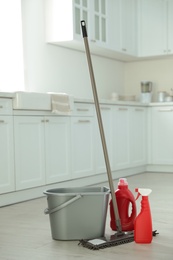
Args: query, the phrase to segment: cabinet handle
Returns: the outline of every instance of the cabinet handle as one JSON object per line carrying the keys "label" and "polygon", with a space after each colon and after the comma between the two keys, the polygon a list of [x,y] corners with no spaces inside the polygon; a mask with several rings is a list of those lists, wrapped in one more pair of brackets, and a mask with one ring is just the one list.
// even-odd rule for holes
{"label": "cabinet handle", "polygon": [[89,40],[93,43],[96,43],[96,40],[93,39]]}
{"label": "cabinet handle", "polygon": [[4,120],[0,120],[0,123],[5,123],[5,121]]}
{"label": "cabinet handle", "polygon": [[4,108],[2,107],[4,106],[0,105],[0,109]]}
{"label": "cabinet handle", "polygon": [[77,108],[77,111],[89,111],[89,109],[85,108]]}
{"label": "cabinet handle", "polygon": [[90,123],[90,120],[78,120],[79,123]]}
{"label": "cabinet handle", "polygon": [[136,107],[135,111],[145,111],[143,109],[137,108]]}
{"label": "cabinet handle", "polygon": [[108,107],[101,107],[101,110],[110,110],[112,108]]}
{"label": "cabinet handle", "polygon": [[173,109],[160,109],[157,111],[162,112],[172,112],[173,110]]}
{"label": "cabinet handle", "polygon": [[129,109],[127,108],[119,108],[120,111],[127,111]]}
{"label": "cabinet handle", "polygon": [[40,121],[43,123],[46,123],[50,121],[48,119],[44,119]]}

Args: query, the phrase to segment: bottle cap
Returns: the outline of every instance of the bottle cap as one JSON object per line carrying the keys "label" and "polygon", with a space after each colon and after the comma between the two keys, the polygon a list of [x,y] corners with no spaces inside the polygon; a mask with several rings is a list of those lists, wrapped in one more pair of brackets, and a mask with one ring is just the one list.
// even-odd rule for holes
{"label": "bottle cap", "polygon": [[125,178],[120,178],[119,181],[118,185],[125,186],[129,185],[128,184],[127,179]]}

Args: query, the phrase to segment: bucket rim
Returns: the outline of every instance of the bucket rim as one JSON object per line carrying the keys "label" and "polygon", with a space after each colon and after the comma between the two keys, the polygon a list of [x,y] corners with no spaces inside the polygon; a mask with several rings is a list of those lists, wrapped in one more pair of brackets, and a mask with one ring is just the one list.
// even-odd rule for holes
{"label": "bucket rim", "polygon": [[[43,191],[43,194],[47,195],[62,196],[75,196],[79,195],[79,194],[83,196],[90,195],[101,195],[110,194],[110,189],[108,187],[102,186],[104,187],[100,187],[96,186],[98,187],[76,187],[62,188],[56,188],[50,189]],[[80,189],[80,188],[82,189],[83,188],[87,190],[88,189],[89,191],[82,191],[82,190],[71,192],[60,192],[61,189],[61,191],[65,190]],[[90,191],[90,189],[92,188],[101,188],[104,190],[96,191]],[[54,191],[58,190],[57,191],[57,192]]]}

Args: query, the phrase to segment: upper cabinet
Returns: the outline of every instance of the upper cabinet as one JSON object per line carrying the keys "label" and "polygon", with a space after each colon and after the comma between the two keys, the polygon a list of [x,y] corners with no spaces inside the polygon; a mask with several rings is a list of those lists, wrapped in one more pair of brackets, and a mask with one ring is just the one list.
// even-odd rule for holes
{"label": "upper cabinet", "polygon": [[139,0],[139,7],[138,11],[139,15],[139,56],[150,56],[167,55],[173,53],[173,0]]}
{"label": "upper cabinet", "polygon": [[135,28],[136,20],[135,22],[136,12],[136,0],[65,0],[61,1],[51,0],[45,0],[46,38],[46,42],[80,50],[84,50],[84,46],[81,31],[81,26],[80,24],[81,20],[85,20],[87,26],[87,30],[91,53],[113,58],[127,59],[120,55],[127,54],[134,55],[136,50],[136,39],[134,36],[136,32]]}
{"label": "upper cabinet", "polygon": [[87,28],[88,38],[92,46],[96,45],[101,46],[108,49],[108,34],[107,30],[108,28],[107,15],[108,7],[112,0],[111,1],[101,0],[65,0],[61,1],[51,0],[45,0],[46,24],[46,41],[50,43],[61,45],[66,47],[70,47],[76,49],[83,50],[84,46],[82,41],[81,26],[81,20],[85,20]]}
{"label": "upper cabinet", "polygon": [[120,50],[125,53],[132,55],[137,55],[137,4],[136,0],[121,0],[120,3]]}
{"label": "upper cabinet", "polygon": [[173,0],[65,0],[61,1],[55,0],[45,0],[45,14],[46,40],[48,43],[60,45],[61,46],[84,51],[84,47],[83,38],[81,32],[81,20],[85,20],[87,28],[88,38],[91,53],[112,58],[118,59],[123,61],[134,60],[141,58],[168,55],[173,53]]}

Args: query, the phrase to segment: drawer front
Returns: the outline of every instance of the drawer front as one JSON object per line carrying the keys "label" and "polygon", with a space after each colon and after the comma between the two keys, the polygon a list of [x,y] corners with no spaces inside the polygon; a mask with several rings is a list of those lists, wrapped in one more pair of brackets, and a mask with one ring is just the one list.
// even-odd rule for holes
{"label": "drawer front", "polygon": [[0,98],[0,115],[12,115],[12,101],[13,100],[9,99]]}
{"label": "drawer front", "polygon": [[76,103],[75,102],[74,107],[73,115],[82,116],[93,116],[94,114],[94,105],[92,104]]}

